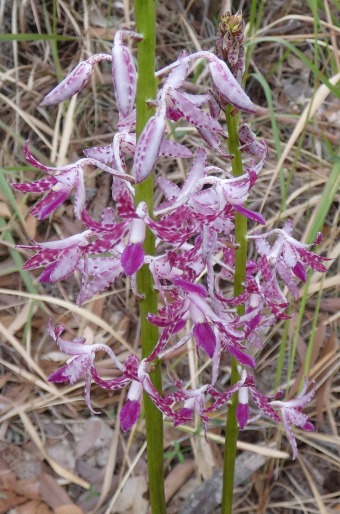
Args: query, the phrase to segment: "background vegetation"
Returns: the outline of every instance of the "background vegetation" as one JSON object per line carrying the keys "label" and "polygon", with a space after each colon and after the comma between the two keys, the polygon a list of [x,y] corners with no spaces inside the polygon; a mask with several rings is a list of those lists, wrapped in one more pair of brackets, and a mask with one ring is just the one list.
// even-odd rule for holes
{"label": "background vegetation", "polygon": [[[132,2],[61,0],[3,0],[0,9],[0,132],[1,136],[0,169],[0,513],[38,513],[75,514],[83,512],[147,513],[144,429],[143,420],[127,437],[122,435],[116,420],[125,392],[107,394],[93,387],[93,405],[104,412],[98,417],[91,417],[84,403],[82,386],[55,387],[45,379],[64,359],[45,332],[49,317],[67,326],[69,333],[108,343],[122,359],[128,350],[138,351],[138,312],[127,282],[120,285],[78,309],[73,302],[78,289],[77,276],[60,285],[40,285],[34,274],[19,270],[29,253],[14,248],[18,244],[69,236],[79,229],[73,218],[71,202],[60,207],[50,220],[39,222],[28,213],[36,198],[15,192],[9,185],[14,181],[30,181],[39,175],[23,160],[23,142],[29,138],[33,152],[46,163],[63,164],[74,161],[87,146],[109,144],[118,118],[112,92],[110,68],[104,63],[97,68],[90,85],[75,98],[58,106],[38,107],[43,97],[81,60],[96,52],[108,52],[116,29],[134,26]],[[213,49],[220,10],[243,8],[248,38],[247,91],[254,102],[262,107],[262,115],[250,121],[253,130],[269,142],[269,157],[250,199],[249,208],[262,211],[270,228],[292,218],[295,232],[304,242],[311,242],[319,229],[325,237],[318,251],[330,258],[328,275],[314,274],[300,290],[301,301],[296,305],[291,319],[270,334],[257,369],[264,391],[274,391],[282,383],[290,395],[297,391],[303,374],[316,380],[318,391],[309,413],[317,427],[315,433],[297,432],[300,454],[296,463],[283,458],[288,447],[279,427],[257,420],[240,434],[234,513],[325,513],[340,510],[340,384],[338,372],[340,361],[336,324],[339,317],[339,273],[340,93],[340,1],[336,0],[232,2],[168,0],[159,2],[157,18],[158,67],[174,60],[181,50]],[[210,445],[203,438],[200,425],[174,428],[166,425],[164,452],[169,513],[191,514],[194,500],[184,501],[193,492],[210,514],[218,507],[212,490],[218,495],[224,427],[223,418],[211,420]],[[87,200],[94,218],[111,202],[109,179],[95,171],[87,175]],[[190,351],[171,369],[173,375],[196,384],[205,370]],[[181,162],[166,160],[159,165],[158,172],[181,182],[186,172]],[[188,138],[194,148],[198,143],[194,130],[179,124],[168,128],[172,138]],[[194,89],[204,91],[207,87],[205,69],[196,67]],[[223,365],[228,380],[228,362]],[[202,477],[205,483],[197,490]]]}

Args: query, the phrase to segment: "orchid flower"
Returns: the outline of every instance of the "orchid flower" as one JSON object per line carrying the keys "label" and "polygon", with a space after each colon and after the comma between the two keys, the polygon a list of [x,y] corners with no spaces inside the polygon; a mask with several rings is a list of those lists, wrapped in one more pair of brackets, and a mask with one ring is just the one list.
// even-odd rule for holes
{"label": "orchid flower", "polygon": [[307,391],[310,385],[310,381],[306,378],[305,379],[304,385],[300,393],[295,399],[284,401],[275,400],[270,403],[271,407],[280,409],[285,432],[293,451],[293,459],[295,460],[297,456],[297,445],[291,426],[294,425],[306,431],[313,431],[314,428],[307,415],[302,412],[302,409],[308,405],[314,397],[316,390],[314,382],[312,388],[308,393]]}
{"label": "orchid flower", "polygon": [[[76,383],[81,377],[85,376],[85,396],[86,402],[90,410],[94,413],[90,403],[90,392],[91,378],[98,375],[95,367],[94,360],[96,352],[103,351],[109,356],[119,370],[124,372],[124,367],[117,358],[112,350],[106,344],[95,344],[89,345],[85,344],[86,339],[81,337],[76,337],[71,341],[67,341],[60,337],[65,328],[60,324],[53,329],[49,322],[48,329],[48,333],[54,340],[61,351],[71,356],[66,364],[50,375],[48,381],[57,383],[66,382],[72,384]],[[118,379],[119,387],[124,387],[126,380]]]}
{"label": "orchid flower", "polygon": [[44,165],[35,158],[30,151],[29,146],[29,141],[26,141],[24,148],[25,159],[32,165],[48,173],[49,177],[37,181],[29,184],[13,184],[14,188],[20,191],[38,193],[50,190],[43,200],[39,201],[31,211],[31,214],[38,215],[39,219],[43,219],[48,216],[70,196],[72,189],[76,189],[74,208],[76,218],[80,219],[81,213],[85,207],[85,189],[83,173],[85,167],[90,166],[94,166],[115,176],[133,183],[133,178],[123,172],[114,169],[93,158],[83,158],[72,164],[58,167],[52,167]]}
{"label": "orchid flower", "polygon": [[[316,244],[320,243],[322,238],[321,234],[318,234],[313,244],[303,244],[291,237],[292,227],[292,222],[288,221],[282,229],[274,229],[265,234],[257,234],[249,235],[247,239],[254,239],[259,253],[262,257],[262,272],[266,275],[271,274],[270,269],[279,275],[282,280],[287,286],[294,298],[298,299],[298,290],[293,276],[305,282],[306,280],[306,272],[305,268],[308,267],[320,272],[325,272],[326,268],[323,263],[329,259],[314,254],[307,249]],[[274,244],[270,246],[266,239],[275,234],[277,237]],[[272,275],[271,282],[276,281]]]}
{"label": "orchid flower", "polygon": [[44,267],[46,268],[40,276],[40,282],[57,282],[63,280],[76,270],[79,262],[86,246],[93,234],[89,229],[82,233],[57,241],[39,243],[29,246],[21,245],[17,248],[36,250],[38,253],[32,257],[24,264],[23,269],[28,270]]}

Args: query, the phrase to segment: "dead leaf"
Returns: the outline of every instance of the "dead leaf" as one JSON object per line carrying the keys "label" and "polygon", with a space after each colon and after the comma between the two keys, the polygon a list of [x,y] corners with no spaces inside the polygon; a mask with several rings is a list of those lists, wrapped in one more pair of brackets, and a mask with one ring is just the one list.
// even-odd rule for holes
{"label": "dead leaf", "polygon": [[174,495],[186,482],[195,469],[195,462],[193,459],[189,459],[182,463],[178,463],[171,471],[165,480],[165,497],[167,503]]}
{"label": "dead leaf", "polygon": [[73,504],[70,504],[62,506],[54,510],[54,514],[83,514],[83,511],[77,505]]}
{"label": "dead leaf", "polygon": [[119,495],[111,511],[114,514],[146,514],[148,510],[148,502],[144,496],[148,488],[146,478],[145,476],[141,476],[137,477],[130,477]]}
{"label": "dead leaf", "polygon": [[11,471],[13,471],[19,479],[25,480],[26,479],[37,479],[40,473],[41,468],[41,464],[35,456],[19,447],[12,444],[0,441],[0,454],[2,458],[7,464]]}
{"label": "dead leaf", "polygon": [[8,514],[52,514],[52,512],[45,504],[38,501],[32,500],[8,512]]}
{"label": "dead leaf", "polygon": [[83,514],[83,510],[72,502],[72,501],[66,492],[57,482],[52,476],[44,472],[41,477],[41,492],[42,496],[47,504],[53,509],[54,514]]}
{"label": "dead leaf", "polygon": [[[322,424],[323,422],[323,415],[324,407],[327,401],[327,396],[329,396],[329,388],[333,378],[332,375],[328,377],[318,389],[315,396],[316,400],[317,417],[319,422]],[[327,355],[333,355],[336,348],[336,336],[333,331],[329,337],[326,341],[323,349],[320,355],[320,361],[327,357]],[[327,370],[318,377],[320,381],[326,374]]]}

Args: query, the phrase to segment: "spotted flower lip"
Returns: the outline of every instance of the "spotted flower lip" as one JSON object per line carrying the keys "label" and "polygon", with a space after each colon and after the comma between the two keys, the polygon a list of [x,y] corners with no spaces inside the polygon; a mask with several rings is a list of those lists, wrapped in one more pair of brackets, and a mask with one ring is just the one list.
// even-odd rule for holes
{"label": "spotted flower lip", "polygon": [[133,380],[131,383],[126,402],[125,403],[120,412],[120,422],[122,431],[125,432],[129,431],[136,423],[140,415],[141,409],[141,400],[143,392],[143,387],[141,383],[137,381]]}

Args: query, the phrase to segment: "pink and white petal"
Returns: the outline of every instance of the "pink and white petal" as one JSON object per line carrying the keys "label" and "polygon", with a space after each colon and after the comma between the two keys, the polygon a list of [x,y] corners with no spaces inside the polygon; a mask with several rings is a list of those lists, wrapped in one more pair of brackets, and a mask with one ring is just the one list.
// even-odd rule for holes
{"label": "pink and white petal", "polygon": [[299,247],[298,252],[302,260],[310,267],[316,271],[321,272],[326,272],[327,268],[324,266],[323,262],[331,260],[331,259],[314,254],[313,253]]}
{"label": "pink and white petal", "polygon": [[[188,62],[184,62],[175,67],[170,73],[167,78],[165,83],[166,87],[170,87],[176,89],[180,88],[182,84],[187,76],[189,71],[189,64]],[[184,57],[183,56],[183,55],[179,57],[180,58]]]}
{"label": "pink and white petal", "polygon": [[65,186],[63,186],[56,191],[52,190],[42,199],[38,201],[30,211],[30,214],[38,217],[39,220],[43,220],[57,209],[61,205],[67,200],[70,195],[71,189]]}
{"label": "pink and white petal", "polygon": [[160,148],[159,152],[159,156],[171,157],[176,158],[191,158],[193,155],[189,149],[183,145],[174,141],[168,140],[163,137]]}
{"label": "pink and white petal", "polygon": [[287,418],[285,414],[286,413],[282,413],[282,420],[284,427],[285,433],[292,449],[293,454],[291,459],[295,460],[297,456],[298,451],[297,450],[297,445],[295,437],[288,419]]}
{"label": "pink and white petal", "polygon": [[183,96],[192,103],[198,107],[206,103],[210,100],[211,96],[210,94],[191,94],[184,91],[181,91],[181,95]]}
{"label": "pink and white petal", "polygon": [[68,365],[65,365],[60,368],[59,368],[54,372],[47,378],[48,382],[57,383],[62,383],[66,382],[69,383],[70,379],[69,381]]}
{"label": "pink and white petal", "polygon": [[217,132],[225,132],[221,126],[218,121],[211,117],[186,98],[183,94],[178,91],[171,89],[168,94],[174,106],[175,110],[181,113],[182,117],[191,124],[197,128],[209,130]]}
{"label": "pink and white petal", "polygon": [[[166,199],[170,201],[173,200],[178,197],[181,191],[179,187],[176,184],[169,180],[161,176],[157,178],[157,184],[162,192]],[[157,208],[161,208],[164,204],[163,202],[163,204]]]}
{"label": "pink and white petal", "polygon": [[72,247],[76,245],[83,245],[87,244],[88,240],[93,234],[89,229],[78,234],[73,235],[63,239],[55,241],[44,242],[38,243],[38,247],[42,249],[61,250]]}
{"label": "pink and white petal", "polygon": [[108,164],[114,168],[117,168],[116,163],[114,159],[113,151],[113,147],[111,143],[110,145],[93,147],[83,150],[83,154],[84,153],[86,157],[94,159],[105,164]]}
{"label": "pink and white petal", "polygon": [[60,254],[57,262],[53,269],[49,275],[49,281],[54,283],[55,282],[61,281],[68,277],[71,273],[75,271],[82,253],[82,250],[78,247],[72,247],[65,250]]}
{"label": "pink and white petal", "polygon": [[57,258],[58,253],[54,250],[46,249],[47,250],[42,250],[28,260],[22,267],[22,269],[26,270],[30,270],[35,269],[40,267],[44,267],[50,264]]}
{"label": "pink and white petal", "polygon": [[291,294],[296,301],[299,297],[299,289],[296,284],[294,277],[290,269],[282,262],[278,262],[276,266],[277,271],[285,285],[287,286]]}
{"label": "pink and white petal", "polygon": [[92,63],[90,63],[88,59],[87,61],[80,62],[73,71],[57,86],[46,96],[40,104],[40,106],[44,106],[56,104],[61,102],[70,98],[81,90],[88,82],[93,72],[94,67]]}
{"label": "pink and white petal", "polygon": [[12,187],[20,192],[39,193],[46,191],[50,189],[56,184],[57,184],[57,180],[54,177],[50,176],[31,183],[12,184]]}
{"label": "pink and white petal", "polygon": [[149,119],[138,141],[136,148],[134,160],[134,171],[137,183],[143,181],[152,172],[159,154],[161,143],[163,139],[166,124],[164,116],[162,114],[157,114]]}
{"label": "pink and white petal", "polygon": [[[116,99],[117,104],[120,115],[124,117],[128,116],[132,112],[134,104],[136,92],[136,84],[137,80],[136,75],[136,71],[132,55],[128,47],[123,45],[123,37],[128,35],[128,31],[118,31],[114,39],[114,43],[112,49],[112,76]],[[139,35],[137,39],[141,39]]]}
{"label": "pink and white petal", "polygon": [[128,116],[124,117],[120,117],[117,126],[120,132],[127,132],[134,131],[136,128],[136,109],[134,109]]}
{"label": "pink and white petal", "polygon": [[86,289],[83,291],[81,290],[78,297],[77,301],[78,305],[81,300],[82,303],[93,297],[93,296],[102,292],[111,286],[123,271],[120,261],[106,271],[97,276],[91,281],[86,285]]}
{"label": "pink and white petal", "polygon": [[258,236],[252,237],[251,235],[247,237],[250,239],[254,238],[255,240],[255,242],[256,248],[259,254],[263,256],[264,255],[270,255],[271,251],[271,248],[269,244],[264,237],[260,236]]}
{"label": "pink and white petal", "polygon": [[57,168],[50,167],[41,163],[34,157],[29,148],[29,146],[30,140],[26,140],[24,146],[24,155],[27,162],[33,166],[37,168],[41,169],[45,171],[55,171],[56,169]]}
{"label": "pink and white petal", "polygon": [[81,218],[82,213],[85,208],[86,193],[85,188],[83,173],[83,169],[79,167],[78,171],[75,184],[76,188],[76,192],[74,200],[74,212],[76,219],[80,220]]}
{"label": "pink and white petal", "polygon": [[208,64],[212,79],[218,91],[224,100],[241,110],[252,113],[256,112],[256,108],[250,99],[236,80],[225,62],[217,59],[213,59]]}
{"label": "pink and white petal", "polygon": [[228,154],[221,146],[221,141],[219,137],[217,136],[215,132],[206,129],[198,128],[197,130],[206,143],[208,144],[210,148],[214,150],[224,157],[229,159],[233,159],[233,155]]}
{"label": "pink and white petal", "polygon": [[220,369],[221,349],[221,335],[219,331],[220,330],[215,329],[216,342],[214,354],[212,358],[212,376],[211,385],[213,386],[216,382],[217,381]]}
{"label": "pink and white petal", "polygon": [[282,253],[282,257],[287,267],[292,268],[296,265],[298,257],[298,253],[297,252],[293,246],[287,243],[284,243],[283,246]]}
{"label": "pink and white petal", "polygon": [[59,368],[56,372],[52,373],[47,381],[59,383],[63,382],[67,382],[72,385],[76,383],[84,374],[88,365],[88,355],[84,354],[80,354],[82,355],[77,355],[71,358],[63,367]]}
{"label": "pink and white petal", "polygon": [[90,399],[91,385],[91,379],[92,377],[91,372],[88,368],[85,375],[85,385],[84,389],[85,397],[86,404],[89,410],[94,414],[100,414],[100,412],[99,411],[95,411],[92,407]]}
{"label": "pink and white petal", "polygon": [[206,173],[205,167],[206,165],[206,152],[203,148],[199,148],[195,156],[191,166],[186,179],[181,190],[181,196],[187,195],[192,192],[199,181],[205,177]]}

